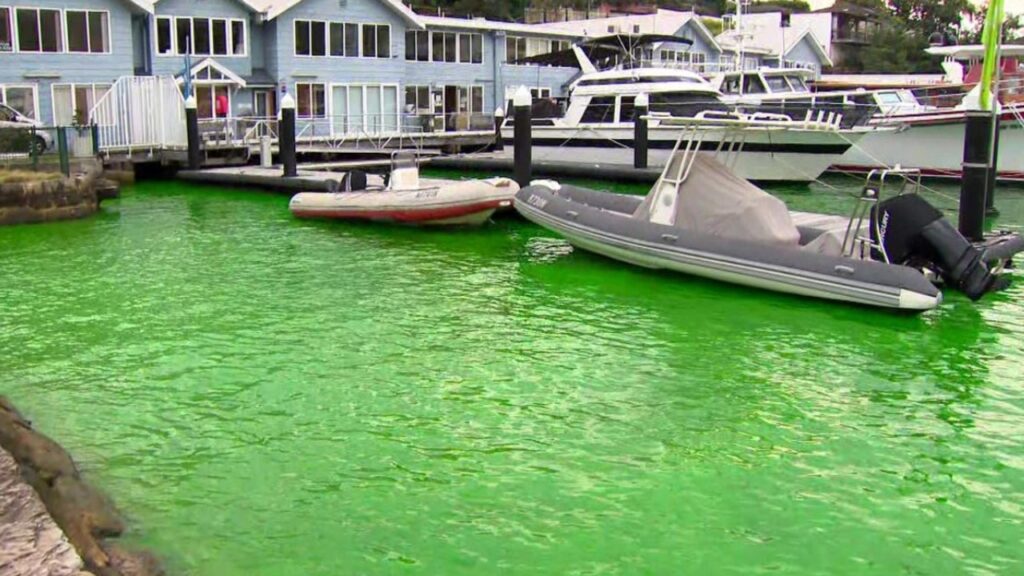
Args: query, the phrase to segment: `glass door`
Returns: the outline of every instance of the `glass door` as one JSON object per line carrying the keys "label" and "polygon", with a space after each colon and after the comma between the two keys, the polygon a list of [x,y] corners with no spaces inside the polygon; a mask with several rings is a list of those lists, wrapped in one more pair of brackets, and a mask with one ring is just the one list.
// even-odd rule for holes
{"label": "glass door", "polygon": [[398,130],[398,86],[385,86],[383,89],[383,124],[382,122],[383,130],[393,132]]}
{"label": "glass door", "polygon": [[363,87],[359,86],[350,86],[348,89],[348,109],[349,121],[347,125],[347,133],[353,133],[363,130],[365,126]]}
{"label": "glass door", "polygon": [[366,112],[368,120],[368,124],[367,129],[370,134],[380,134],[382,126],[382,99],[380,86],[366,86]]}
{"label": "glass door", "polygon": [[332,135],[342,135],[347,133],[349,129],[348,113],[348,92],[346,86],[332,86],[332,100],[331,104],[332,130]]}

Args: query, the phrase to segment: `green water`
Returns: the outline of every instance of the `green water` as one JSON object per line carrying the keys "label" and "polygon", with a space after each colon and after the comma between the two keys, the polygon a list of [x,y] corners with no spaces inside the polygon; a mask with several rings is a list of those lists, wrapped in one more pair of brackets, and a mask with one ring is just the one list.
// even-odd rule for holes
{"label": "green water", "polygon": [[[87,221],[0,229],[0,389],[76,455],[88,477],[110,493],[132,521],[131,543],[156,549],[175,573],[199,576],[353,574],[1024,574],[1024,284],[976,305],[955,294],[936,312],[907,316],[789,297],[626,267],[572,249],[541,229],[509,217],[478,231],[433,231],[292,220],[284,197],[171,183],[140,184]],[[779,191],[794,207],[846,211],[850,203],[841,190]],[[1024,193],[1007,191],[1000,198],[1003,226],[1024,225]]]}

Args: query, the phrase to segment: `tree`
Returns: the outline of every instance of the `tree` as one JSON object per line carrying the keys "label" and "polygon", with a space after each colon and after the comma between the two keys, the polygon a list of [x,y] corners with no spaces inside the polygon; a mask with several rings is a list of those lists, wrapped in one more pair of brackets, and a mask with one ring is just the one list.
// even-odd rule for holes
{"label": "tree", "polygon": [[906,24],[909,28],[926,37],[936,32],[944,33],[951,30],[960,31],[964,17],[973,14],[974,8],[969,0],[890,0],[891,13],[899,21]]}

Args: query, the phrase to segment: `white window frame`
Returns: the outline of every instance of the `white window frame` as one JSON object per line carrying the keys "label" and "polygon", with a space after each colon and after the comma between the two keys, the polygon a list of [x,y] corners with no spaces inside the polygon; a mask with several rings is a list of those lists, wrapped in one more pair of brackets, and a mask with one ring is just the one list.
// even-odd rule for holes
{"label": "white window frame", "polygon": [[69,87],[72,99],[72,111],[76,108],[77,100],[76,88],[87,87],[92,91],[94,103],[98,103],[100,99],[96,99],[96,91],[97,87],[105,87],[108,92],[113,89],[113,83],[105,83],[101,82],[97,83],[82,83],[63,82],[51,84],[50,88],[51,96],[51,111],[54,124],[56,124],[56,94],[57,88]]}
{"label": "white window frame", "polygon": [[[204,17],[208,22],[208,30],[210,42],[211,53],[207,54],[192,53],[192,56],[219,58],[248,58],[251,38],[247,19],[224,17]],[[152,54],[159,58],[179,58],[183,55],[178,53],[177,24],[178,20],[189,20],[191,33],[189,37],[192,42],[194,50],[195,22],[196,17],[190,16],[160,15],[153,18],[154,26],[152,36]],[[222,20],[226,22],[226,30],[229,54],[223,55],[213,54],[213,20]],[[166,20],[170,22],[170,51],[166,53],[159,53],[159,20]],[[244,53],[235,53],[234,30],[233,23],[241,22],[244,39]]]}
{"label": "white window frame", "polygon": [[11,88],[22,89],[29,89],[32,91],[34,114],[33,120],[39,121],[41,114],[39,96],[39,88],[38,84],[26,83],[5,83],[0,85],[0,103],[7,104],[7,90]]}
{"label": "white window frame", "polygon": [[527,64],[510,64],[511,60],[509,56],[508,45],[509,40],[516,42],[517,48],[517,53],[519,53],[519,43],[522,42],[522,47],[521,54],[518,54],[516,60],[528,57],[528,38],[525,36],[520,36],[510,35],[506,37],[505,52],[505,63],[509,65],[518,66],[530,66]]}
{"label": "white window frame", "polygon": [[[64,37],[64,43],[65,51],[70,54],[76,54],[87,55],[91,54],[108,55],[112,53],[113,47],[113,30],[111,14],[108,10],[80,9],[65,9],[63,15]],[[88,51],[84,52],[74,51],[70,50],[70,35],[68,30],[67,19],[69,13],[82,13],[86,14],[86,40],[91,50],[91,40],[89,36],[89,13],[101,13],[106,14],[107,22],[107,51],[97,52]]]}
{"label": "white window frame", "polygon": [[[374,60],[388,60],[392,58],[393,54],[393,40],[391,26],[390,24],[372,23],[359,22],[360,30],[359,49],[360,53],[359,57]],[[388,47],[388,57],[382,57],[378,55],[372,56],[365,56],[363,53],[363,45],[366,35],[366,26],[372,26],[378,29],[385,26],[388,30],[388,36],[389,40]],[[379,31],[375,30],[375,51],[377,46],[378,32]]]}
{"label": "white window frame", "polygon": [[[326,101],[326,110],[329,118],[335,117],[333,92],[335,88],[345,88],[347,102],[349,95],[349,91],[353,88],[361,89],[362,101],[362,130],[367,130],[367,100],[368,88],[380,88],[380,109],[384,110],[384,88],[394,88],[396,95],[396,111],[393,124],[397,130],[401,125],[401,119],[403,112],[402,102],[404,97],[403,87],[396,83],[355,83],[333,83],[327,84]],[[334,130],[334,123],[332,120],[331,125],[332,135]]]}
{"label": "white window frame", "polygon": [[14,7],[4,5],[0,7],[8,10],[9,17],[8,26],[8,37],[10,38],[11,42],[10,50],[6,52],[0,52],[0,54],[8,54],[17,52],[17,40],[15,34],[15,11]]}
{"label": "white window frame", "polygon": [[[306,120],[310,121],[328,119],[331,117],[331,84],[326,82],[308,81],[301,81],[294,84],[296,105],[296,118],[302,120]],[[308,116],[303,116],[298,113],[299,88],[302,84],[310,87],[311,106],[314,113]],[[319,116],[315,114],[315,107],[312,100],[312,87],[316,85],[324,86],[324,116]]]}
{"label": "white window frame", "polygon": [[[35,54],[47,55],[48,54],[67,54],[66,35],[65,31],[66,25],[66,18],[64,14],[65,10],[61,8],[24,6],[10,6],[11,14],[11,24],[13,31],[12,37],[14,44],[14,53]],[[34,51],[20,50],[20,36],[17,23],[17,10],[34,10],[37,14],[36,20],[37,24],[36,28],[40,43],[40,49]],[[61,29],[58,34],[58,38],[61,43],[60,50],[54,51],[42,51],[42,41],[41,20],[39,14],[41,10],[54,11],[59,13],[59,22]]]}

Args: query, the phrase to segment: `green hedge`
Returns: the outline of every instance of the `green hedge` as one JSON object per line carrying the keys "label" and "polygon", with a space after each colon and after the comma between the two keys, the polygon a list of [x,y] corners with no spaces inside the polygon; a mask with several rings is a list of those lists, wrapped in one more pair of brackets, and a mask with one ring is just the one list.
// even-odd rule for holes
{"label": "green hedge", "polygon": [[26,153],[30,152],[31,144],[33,135],[31,130],[20,128],[0,128],[0,154],[22,153]]}

